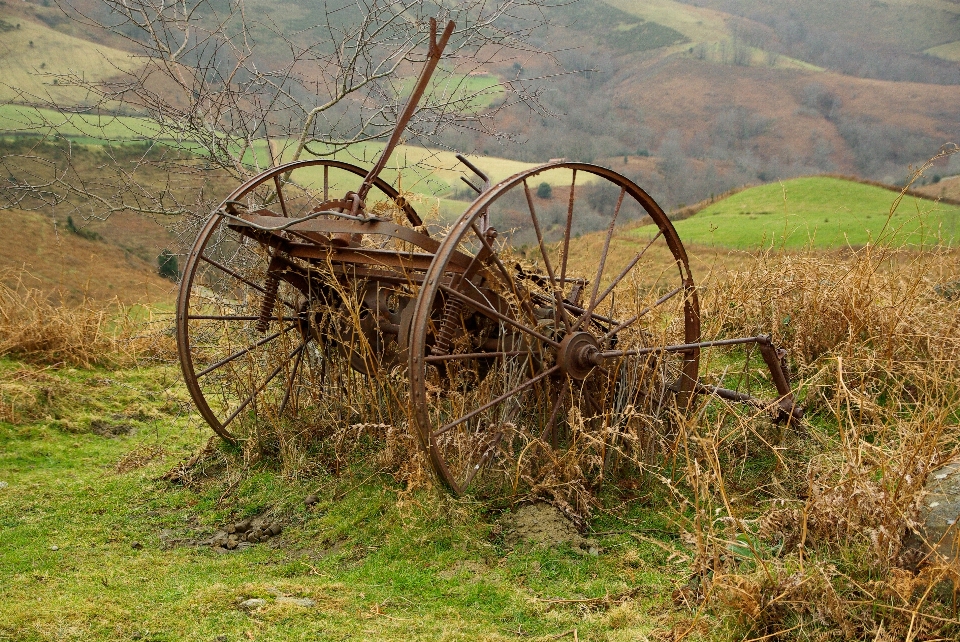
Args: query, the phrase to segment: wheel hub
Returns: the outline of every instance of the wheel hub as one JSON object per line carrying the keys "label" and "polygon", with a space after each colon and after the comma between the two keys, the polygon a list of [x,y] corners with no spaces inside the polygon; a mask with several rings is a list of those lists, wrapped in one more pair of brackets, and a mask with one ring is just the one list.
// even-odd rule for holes
{"label": "wheel hub", "polygon": [[575,332],[564,338],[560,345],[557,362],[564,373],[574,379],[581,380],[587,377],[592,370],[602,362],[599,346],[595,337],[587,332]]}

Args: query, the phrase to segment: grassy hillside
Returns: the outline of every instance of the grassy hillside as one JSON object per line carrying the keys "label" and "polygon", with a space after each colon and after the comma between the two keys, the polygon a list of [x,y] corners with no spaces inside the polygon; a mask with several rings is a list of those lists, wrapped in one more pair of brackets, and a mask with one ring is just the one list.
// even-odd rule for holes
{"label": "grassy hillside", "polygon": [[759,3],[754,0],[685,0],[686,4],[707,7],[756,20],[765,20],[770,16],[777,16],[783,21],[794,21],[811,31],[822,29],[844,34],[849,39],[873,45],[892,45],[918,51],[956,38],[957,17],[960,13],[960,5],[949,0],[890,0],[883,2],[872,0],[846,0],[842,2],[823,2],[815,0],[769,0]]}
{"label": "grassy hillside", "polygon": [[[0,211],[0,271],[5,271],[5,277],[17,277],[21,270],[25,270],[24,283],[27,287],[38,288],[69,300],[88,298],[102,300],[116,299],[126,304],[172,300],[175,287],[173,283],[158,276],[155,260],[148,261],[111,243],[85,238],[67,230],[62,221],[57,225],[49,218],[37,213],[12,210]],[[130,226],[136,223],[134,218],[120,216],[112,222],[113,226]]]}
{"label": "grassy hillside", "polygon": [[22,18],[19,14],[12,14],[0,8],[0,102],[51,103],[70,105],[90,104],[94,100],[82,89],[69,86],[66,76],[82,74],[87,82],[108,79],[137,68],[139,64],[131,54],[54,30],[43,24]]}
{"label": "grassy hillside", "polygon": [[[749,189],[717,202],[690,218],[674,223],[684,243],[712,245],[744,249],[770,245],[794,248],[810,245],[823,248],[861,245],[876,240],[880,234],[891,235],[899,242],[914,244],[935,242],[940,234],[945,241],[955,243],[960,233],[960,207],[910,197],[904,198],[896,212],[888,221],[888,216],[895,194],[889,190],[835,178],[809,177],[773,183]],[[650,230],[639,228],[633,233],[641,237],[649,237]]]}
{"label": "grassy hillside", "polygon": [[927,49],[924,53],[941,58],[945,60],[956,62],[960,62],[960,41],[954,41],[941,45],[940,45]]}
{"label": "grassy hillside", "polygon": [[[0,106],[0,134],[60,135],[80,143],[98,145],[131,142],[158,141],[172,147],[197,152],[197,146],[189,141],[178,141],[161,135],[163,129],[151,120],[143,117],[77,114],[62,114],[51,110],[7,104]],[[453,151],[430,149],[412,145],[399,145],[383,173],[385,179],[395,183],[399,172],[403,188],[427,195],[437,196],[465,188],[458,177],[472,174],[456,159]],[[468,155],[469,159],[496,182],[516,173],[535,166],[537,164],[495,157]],[[337,153],[333,158],[365,167],[370,167],[385,145],[381,141],[354,145]],[[272,140],[273,156],[282,162],[289,160],[294,150],[293,140]],[[261,167],[268,167],[270,160],[265,144],[255,145],[257,161]],[[558,179],[546,173],[538,181],[554,182]],[[490,82],[481,78],[477,82]]]}
{"label": "grassy hillside", "polygon": [[820,71],[818,67],[784,56],[771,56],[760,47],[750,46],[736,41],[735,30],[730,28],[728,15],[722,12],[703,7],[697,7],[674,0],[653,0],[649,2],[634,0],[602,0],[607,4],[624,12],[667,27],[681,34],[683,38],[666,44],[673,46],[665,50],[663,54],[680,53],[696,54],[701,60],[724,63],[730,59],[735,45],[746,53],[739,56],[737,64],[743,66],[769,66],[785,69],[800,69]]}

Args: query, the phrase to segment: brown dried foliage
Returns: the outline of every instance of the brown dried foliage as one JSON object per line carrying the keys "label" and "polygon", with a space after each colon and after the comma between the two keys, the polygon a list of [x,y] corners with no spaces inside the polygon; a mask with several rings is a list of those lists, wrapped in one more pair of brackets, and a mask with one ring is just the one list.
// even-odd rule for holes
{"label": "brown dried foliage", "polygon": [[924,251],[870,247],[832,257],[812,253],[759,255],[744,271],[725,275],[705,293],[704,310],[712,335],[756,334],[774,328],[774,341],[789,348],[807,410],[807,420],[786,430],[783,442],[763,444],[756,438],[763,420],[713,403],[684,425],[686,487],[676,491],[677,502],[695,515],[685,525],[697,554],[696,570],[702,582],[702,606],[736,622],[749,636],[779,639],[928,639],[958,635],[960,621],[950,600],[943,601],[944,580],[956,579],[956,567],[907,546],[906,535],[915,528],[927,474],[960,454],[960,338],[957,301],[948,295],[960,276],[957,251],[937,247]]}
{"label": "brown dried foliage", "polygon": [[88,367],[111,364],[129,364],[146,357],[168,360],[175,357],[174,341],[166,330],[166,321],[156,321],[151,310],[143,308],[133,310],[115,302],[103,302],[90,299],[72,302],[26,284],[30,276],[21,271],[1,270],[0,275],[0,356],[10,355],[27,362]]}

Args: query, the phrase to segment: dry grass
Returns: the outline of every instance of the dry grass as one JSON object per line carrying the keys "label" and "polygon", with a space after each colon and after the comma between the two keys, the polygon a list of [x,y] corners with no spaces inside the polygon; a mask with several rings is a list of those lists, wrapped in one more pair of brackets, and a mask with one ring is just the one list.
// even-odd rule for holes
{"label": "dry grass", "polygon": [[960,454],[960,332],[957,303],[944,295],[958,279],[958,253],[937,248],[919,254],[869,246],[846,257],[827,258],[816,254],[763,254],[746,270],[729,274],[705,294],[703,307],[712,337],[773,331],[775,341],[789,349],[807,410],[807,421],[788,429],[781,442],[769,438],[764,420],[712,402],[683,424],[683,480],[673,495],[691,518],[683,523],[697,554],[698,581],[682,594],[722,618],[735,620],[747,636],[783,639],[928,639],[958,634],[960,623],[950,602],[935,598],[939,582],[956,574],[945,562],[906,546],[906,537],[915,523],[928,473]]}
{"label": "dry grass", "polygon": [[0,275],[0,356],[10,355],[27,362],[91,367],[97,365],[132,363],[143,357],[172,358],[175,352],[171,337],[157,327],[150,310],[126,308],[117,302],[105,303],[84,298],[77,303],[51,297],[51,294],[27,285],[30,276],[21,271],[1,270]]}

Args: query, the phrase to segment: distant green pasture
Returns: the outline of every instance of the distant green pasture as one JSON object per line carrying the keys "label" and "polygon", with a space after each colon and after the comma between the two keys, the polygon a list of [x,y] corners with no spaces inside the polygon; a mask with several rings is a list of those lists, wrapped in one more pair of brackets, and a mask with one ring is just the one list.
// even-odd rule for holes
{"label": "distant green pasture", "polygon": [[0,133],[29,133],[41,135],[51,135],[55,133],[70,138],[79,137],[104,143],[138,140],[156,140],[162,130],[159,124],[149,119],[139,117],[94,115],[77,113],[62,113],[52,110],[8,104],[0,105]]}
{"label": "distant green pasture", "polygon": [[[807,177],[752,188],[713,204],[691,218],[676,222],[675,226],[683,242],[744,249],[768,246],[794,248],[809,246],[822,248],[858,246],[877,241],[880,236],[897,243],[928,244],[941,240],[956,244],[960,230],[960,207],[909,197],[903,199],[893,216],[888,218],[891,206],[897,195],[889,190],[835,178]],[[640,236],[652,235],[652,228],[642,227],[632,232]]]}
{"label": "distant green pasture", "polygon": [[[202,154],[202,149],[195,141],[171,138],[159,124],[148,118],[128,116],[103,116],[87,114],[63,114],[56,111],[8,104],[0,106],[0,134],[49,136],[61,135],[81,144],[106,145],[148,141],[154,141],[180,149]],[[459,176],[473,176],[455,157],[454,152],[401,144],[393,154],[382,174],[385,180],[405,190],[432,196],[439,196],[464,187]],[[468,155],[469,159],[489,175],[494,182],[537,165],[496,157]],[[356,144],[338,151],[330,157],[366,168],[370,167],[384,148],[384,142],[375,141]],[[267,168],[272,160],[265,141],[257,141],[244,157],[244,162],[251,167]],[[295,140],[274,138],[271,142],[274,157],[281,162],[291,160],[295,147]],[[546,172],[537,180],[559,185],[568,178]],[[334,150],[332,146],[316,144],[309,148],[323,156]],[[474,82],[489,82],[479,75]],[[301,157],[309,158],[311,154],[306,153]]]}
{"label": "distant green pasture", "polygon": [[[447,73],[435,74],[427,89],[427,95],[444,98],[444,103],[448,100],[454,101],[466,99],[466,106],[470,111],[484,108],[502,97],[504,93],[504,89],[497,77],[487,73],[466,74]],[[402,95],[407,96],[412,90],[418,77],[410,76],[401,81],[400,90]]]}

